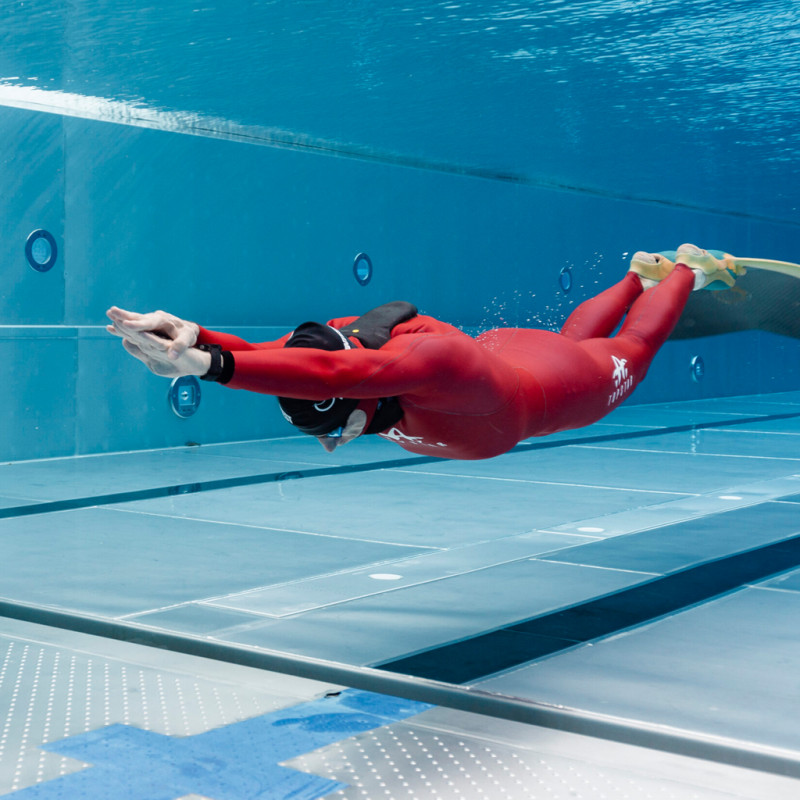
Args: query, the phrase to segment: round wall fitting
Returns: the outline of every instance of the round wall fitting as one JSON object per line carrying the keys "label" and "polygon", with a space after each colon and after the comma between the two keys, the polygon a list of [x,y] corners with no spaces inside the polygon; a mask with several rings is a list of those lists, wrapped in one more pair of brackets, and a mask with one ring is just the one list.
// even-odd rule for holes
{"label": "round wall fitting", "polygon": [[201,399],[201,391],[199,381],[194,375],[177,377],[171,382],[168,394],[168,403],[175,414],[182,418],[188,418],[195,414],[199,407]]}
{"label": "round wall fitting", "polygon": [[369,257],[366,253],[359,253],[355,258],[353,268],[354,277],[360,285],[365,286],[369,283],[372,277],[373,268],[372,263]]}
{"label": "round wall fitting", "polygon": [[694,382],[698,383],[702,381],[705,375],[705,367],[704,362],[701,356],[694,356],[690,363],[691,377]]}
{"label": "round wall fitting", "polygon": [[54,237],[47,230],[39,229],[32,232],[28,237],[26,241],[25,250],[26,259],[31,267],[38,272],[47,272],[53,267],[56,261],[58,253],[57,245]]}

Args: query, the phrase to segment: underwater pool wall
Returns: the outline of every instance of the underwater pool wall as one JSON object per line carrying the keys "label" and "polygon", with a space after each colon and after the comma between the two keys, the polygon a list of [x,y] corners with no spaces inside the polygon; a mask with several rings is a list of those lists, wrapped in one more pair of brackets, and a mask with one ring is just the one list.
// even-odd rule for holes
{"label": "underwater pool wall", "polygon": [[[4,279],[0,297],[0,354],[7,370],[0,411],[6,423],[0,436],[0,459],[15,460],[291,435],[272,398],[203,385],[199,410],[189,419],[179,419],[167,405],[168,381],[151,375],[104,332],[104,311],[113,304],[138,310],[162,308],[210,327],[234,331],[254,340],[273,338],[305,320],[360,313],[388,300],[409,299],[425,311],[473,331],[504,325],[557,327],[574,305],[622,276],[629,254],[638,249],[666,249],[686,240],[743,254],[789,259],[798,254],[796,225],[620,197],[607,193],[553,188],[496,177],[490,178],[202,137],[0,106],[0,185],[0,263]],[[651,402],[796,389],[800,386],[800,351],[797,341],[760,333],[668,343],[631,402]],[[33,270],[25,259],[26,238],[35,229],[49,230],[59,247],[56,265],[46,273]],[[375,270],[366,287],[353,278],[354,257],[367,252]],[[694,382],[689,365],[696,354],[704,358],[705,378]],[[573,285],[565,294],[559,277],[566,268]]]}

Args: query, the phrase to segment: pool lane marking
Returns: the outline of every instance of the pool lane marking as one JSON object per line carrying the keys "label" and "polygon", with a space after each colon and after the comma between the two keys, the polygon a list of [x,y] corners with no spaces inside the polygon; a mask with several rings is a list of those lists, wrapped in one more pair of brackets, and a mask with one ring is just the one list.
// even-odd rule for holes
{"label": "pool lane marking", "polygon": [[726,453],[694,452],[687,450],[665,450],[641,448],[610,447],[606,446],[584,445],[575,445],[584,449],[612,452],[621,452],[644,453],[663,455],[688,455],[709,458],[731,458],[761,460],[788,461],[800,461],[800,456],[796,457],[733,453]]}
{"label": "pool lane marking", "polygon": [[[578,487],[588,489],[596,489],[623,492],[668,495],[680,498],[699,497],[702,493],[694,492],[671,491],[656,489],[645,489],[621,486],[615,486],[559,481],[549,481],[533,479],[500,477],[496,476],[450,472],[433,472],[429,471],[404,469],[399,474],[420,475],[442,478],[452,478],[527,484],[545,486]],[[648,451],[631,450],[631,452],[652,452]],[[616,450],[616,448],[595,448],[602,449]]]}
{"label": "pool lane marking", "polygon": [[264,531],[283,532],[329,539],[385,545],[400,548],[433,552],[443,552],[451,548],[437,547],[432,545],[390,541],[351,534],[347,535],[306,530],[219,519],[211,519],[200,516],[187,514],[177,515],[173,513],[133,508],[112,507],[111,511],[126,514],[155,517],[163,519],[184,520],[209,524]]}
{"label": "pool lane marking", "polygon": [[610,594],[530,619],[516,622],[488,632],[377,665],[379,669],[415,677],[458,684],[470,683],[486,676],[552,656],[578,646],[616,635],[748,586],[800,565],[800,533],[769,544],[688,567]]}
{"label": "pool lane marking", "polygon": [[[344,466],[340,465],[302,470],[273,472],[185,484],[173,485],[62,500],[37,502],[25,505],[0,508],[0,519],[11,518],[162,498],[195,493],[263,484],[288,480],[353,474],[452,461],[432,456],[418,456]],[[800,412],[779,414],[679,425],[670,427],[548,441],[528,442],[518,445],[504,455],[572,446],[645,438],[667,434],[705,430],[769,421],[800,418]]]}

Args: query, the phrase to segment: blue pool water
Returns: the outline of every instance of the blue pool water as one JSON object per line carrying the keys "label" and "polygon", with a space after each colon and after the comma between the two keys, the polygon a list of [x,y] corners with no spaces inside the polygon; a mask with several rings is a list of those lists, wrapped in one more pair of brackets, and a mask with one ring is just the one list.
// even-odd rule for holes
{"label": "blue pool water", "polygon": [[[166,310],[258,341],[275,338],[303,320],[355,313],[402,297],[472,333],[501,325],[558,328],[573,306],[619,279],[633,251],[669,249],[687,240],[743,255],[800,262],[798,201],[800,10],[793,0],[706,1],[366,2],[71,3],[49,0],[0,10],[0,265],[0,356],[6,367],[0,439],[0,699],[0,793],[22,798],[241,799],[259,797],[648,797],[780,800],[798,795],[796,603],[800,589],[800,339],[780,334],[800,311],[793,280],[768,284],[752,274],[717,299],[696,298],[631,401],[591,428],[525,442],[499,459],[470,463],[415,457],[384,441],[359,441],[330,455],[286,425],[272,399],[202,384],[191,414],[180,418],[169,405],[169,382],[146,373],[102,328],[107,306]],[[723,335],[693,337],[692,327],[732,316],[760,322]],[[25,244],[33,231],[56,249],[31,268]],[[352,272],[358,253],[370,256],[374,275],[364,286]]]}

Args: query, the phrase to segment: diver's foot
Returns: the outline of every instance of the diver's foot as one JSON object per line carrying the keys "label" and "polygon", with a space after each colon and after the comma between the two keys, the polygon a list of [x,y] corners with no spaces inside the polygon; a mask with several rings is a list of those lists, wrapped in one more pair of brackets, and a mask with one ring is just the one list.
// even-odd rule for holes
{"label": "diver's foot", "polygon": [[629,271],[636,273],[639,277],[643,287],[646,290],[653,287],[667,276],[674,268],[674,263],[660,254],[637,251],[633,256],[630,263]]}
{"label": "diver's foot", "polygon": [[[734,274],[740,274],[727,260],[720,260],[701,248],[691,244],[683,244],[678,248],[676,256],[676,263],[681,263],[691,268],[695,274],[695,281],[694,292],[709,287],[714,283],[721,282],[728,287],[733,287],[735,283]],[[713,286],[717,289],[725,288],[722,286]]]}

